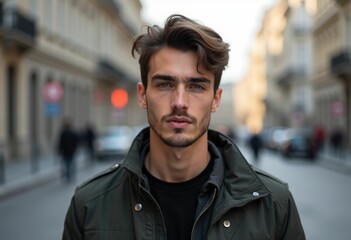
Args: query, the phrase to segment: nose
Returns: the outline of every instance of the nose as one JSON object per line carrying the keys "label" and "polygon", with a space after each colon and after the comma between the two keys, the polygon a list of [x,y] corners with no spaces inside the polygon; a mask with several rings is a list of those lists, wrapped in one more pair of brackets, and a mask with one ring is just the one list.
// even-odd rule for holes
{"label": "nose", "polygon": [[180,87],[180,85],[174,92],[173,94],[171,106],[173,110],[184,110],[188,109],[188,96],[186,91],[184,87]]}

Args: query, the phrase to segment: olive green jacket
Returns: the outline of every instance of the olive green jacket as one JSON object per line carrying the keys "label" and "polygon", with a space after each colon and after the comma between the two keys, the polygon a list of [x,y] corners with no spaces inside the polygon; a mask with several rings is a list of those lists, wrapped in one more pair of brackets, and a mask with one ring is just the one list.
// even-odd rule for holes
{"label": "olive green jacket", "polygon": [[[207,239],[215,240],[236,239],[244,240],[255,239],[291,239],[296,240],[305,239],[304,233],[296,206],[292,196],[286,184],[268,174],[256,169],[249,165],[233,142],[223,135],[209,129],[209,147],[212,157],[215,161],[213,171],[208,181],[199,197],[197,214],[192,233],[192,239],[200,240]],[[149,191],[148,182],[142,171],[142,161],[140,157],[141,149],[149,142],[149,129],[145,129],[136,137],[125,159],[121,165],[117,164],[78,187],[73,197],[65,219],[63,235],[63,240],[78,240],[82,239],[91,240],[143,239],[147,240],[166,239],[166,231],[161,210]]]}

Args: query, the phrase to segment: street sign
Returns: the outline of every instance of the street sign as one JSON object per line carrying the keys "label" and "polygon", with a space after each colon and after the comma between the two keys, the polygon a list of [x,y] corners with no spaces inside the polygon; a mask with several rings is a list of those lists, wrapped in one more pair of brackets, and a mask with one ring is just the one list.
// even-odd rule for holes
{"label": "street sign", "polygon": [[331,110],[333,115],[336,116],[342,116],[344,113],[344,106],[342,102],[340,101],[334,101],[333,103],[332,101]]}
{"label": "street sign", "polygon": [[45,110],[46,116],[51,117],[55,117],[59,115],[60,111],[60,104],[55,102],[56,103],[48,102],[47,102],[45,106]]}
{"label": "street sign", "polygon": [[47,82],[44,87],[44,95],[45,101],[50,102],[57,102],[61,100],[63,95],[63,89],[62,84],[56,81],[51,81],[53,82]]}

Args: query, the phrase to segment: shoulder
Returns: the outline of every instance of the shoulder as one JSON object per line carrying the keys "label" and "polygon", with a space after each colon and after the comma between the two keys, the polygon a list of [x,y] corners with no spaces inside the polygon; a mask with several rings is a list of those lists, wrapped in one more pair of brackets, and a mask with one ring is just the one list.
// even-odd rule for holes
{"label": "shoulder", "polygon": [[86,187],[94,182],[101,180],[104,178],[108,178],[111,174],[118,171],[118,169],[120,169],[121,164],[117,163],[115,163],[106,169],[101,172],[100,172],[82,183],[77,187],[77,191]]}
{"label": "shoulder", "polygon": [[271,174],[259,169],[253,167],[254,170],[259,178],[265,186],[270,192],[273,199],[280,204],[280,206],[284,208],[286,211],[289,207],[289,203],[292,198],[292,195],[289,189],[289,187],[287,183],[276,177]]}
{"label": "shoulder", "polygon": [[84,182],[77,187],[74,194],[74,197],[78,206],[84,206],[86,203],[91,201],[119,186],[120,184],[124,182],[123,180],[126,176],[125,171],[121,168],[121,164],[116,163],[107,169],[97,174]]}
{"label": "shoulder", "polygon": [[280,188],[286,189],[288,188],[288,184],[275,176],[263,170],[256,168],[252,166],[253,169],[260,179],[265,183],[269,185],[271,185],[275,187]]}

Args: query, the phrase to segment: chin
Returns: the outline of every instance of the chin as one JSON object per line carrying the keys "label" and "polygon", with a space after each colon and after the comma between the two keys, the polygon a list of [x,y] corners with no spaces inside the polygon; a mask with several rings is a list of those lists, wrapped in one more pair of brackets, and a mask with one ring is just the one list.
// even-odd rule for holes
{"label": "chin", "polygon": [[171,147],[176,147],[180,148],[187,147],[193,144],[195,141],[194,139],[180,138],[176,138],[172,137],[170,138],[166,138],[162,139],[165,144]]}

